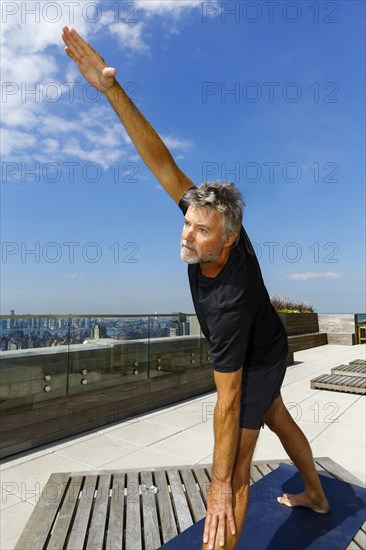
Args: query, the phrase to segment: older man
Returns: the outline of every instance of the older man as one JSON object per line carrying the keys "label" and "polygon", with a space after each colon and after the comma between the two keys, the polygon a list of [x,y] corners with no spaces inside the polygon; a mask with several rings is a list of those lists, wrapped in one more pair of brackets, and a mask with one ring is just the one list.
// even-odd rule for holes
{"label": "older man", "polygon": [[77,65],[86,79],[107,97],[145,163],[184,213],[184,224],[181,243],[181,257],[188,265],[188,274],[193,301],[202,331],[212,346],[214,377],[217,389],[217,400],[214,417],[214,431],[215,437],[212,482],[208,493],[207,512],[203,536],[203,548],[219,548],[234,549],[243,527],[248,503],[250,465],[260,428],[265,424],[278,435],[286,451],[299,470],[305,485],[304,492],[296,495],[285,494],[278,498],[280,503],[289,506],[306,506],[319,513],[327,513],[329,506],[316,471],[309,443],[284,406],[280,391],[286,368],[287,348],[287,335],[281,322],[270,301],[252,245],[242,225],[243,202],[237,189],[231,184],[204,184],[198,187],[178,168],[162,140],[115,79],[116,69],[107,66],[103,58],[72,29],[64,26],[62,36],[66,46],[65,51]]}

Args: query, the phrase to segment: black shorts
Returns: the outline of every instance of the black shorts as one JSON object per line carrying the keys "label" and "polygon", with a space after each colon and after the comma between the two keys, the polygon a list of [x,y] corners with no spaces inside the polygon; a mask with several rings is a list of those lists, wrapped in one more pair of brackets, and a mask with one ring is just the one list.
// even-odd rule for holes
{"label": "black shorts", "polygon": [[280,393],[280,390],[285,376],[287,365],[287,353],[273,365],[259,365],[248,367],[244,365],[241,392],[240,428],[257,429],[264,425],[264,416]]}

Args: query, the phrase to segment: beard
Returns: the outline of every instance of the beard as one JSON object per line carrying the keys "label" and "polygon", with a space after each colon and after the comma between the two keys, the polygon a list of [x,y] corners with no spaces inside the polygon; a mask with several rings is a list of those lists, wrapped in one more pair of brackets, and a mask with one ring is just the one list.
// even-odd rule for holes
{"label": "beard", "polygon": [[[220,256],[222,252],[222,246],[214,250],[207,251],[206,253],[198,254],[196,249],[192,245],[191,243],[185,240],[181,240],[181,259],[189,264],[199,264],[210,263],[216,261]],[[189,251],[185,246],[189,247]]]}

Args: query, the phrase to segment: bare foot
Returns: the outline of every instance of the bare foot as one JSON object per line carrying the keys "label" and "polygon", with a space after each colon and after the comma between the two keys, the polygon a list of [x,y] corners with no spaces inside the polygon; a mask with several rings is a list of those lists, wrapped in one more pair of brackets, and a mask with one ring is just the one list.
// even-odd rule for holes
{"label": "bare foot", "polygon": [[327,513],[329,510],[329,503],[325,496],[320,499],[313,498],[305,492],[297,494],[291,494],[285,493],[282,497],[278,497],[277,500],[279,503],[289,507],[295,507],[300,506],[309,508],[318,513]]}

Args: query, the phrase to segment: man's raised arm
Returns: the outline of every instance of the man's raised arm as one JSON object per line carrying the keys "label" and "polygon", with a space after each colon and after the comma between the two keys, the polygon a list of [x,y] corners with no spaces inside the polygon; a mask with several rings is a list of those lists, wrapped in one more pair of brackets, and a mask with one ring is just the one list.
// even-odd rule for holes
{"label": "man's raised arm", "polygon": [[107,66],[104,60],[75,30],[64,26],[62,30],[62,37],[66,45],[65,51],[76,64],[87,81],[104,94],[111,104],[134,144],[144,162],[156,177],[163,187],[177,204],[182,196],[190,187],[194,186],[193,182],[179,169],[167,148],[159,136],[122,88],[115,78],[116,70]]}

